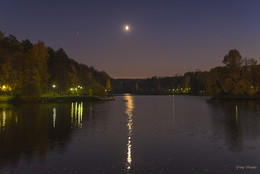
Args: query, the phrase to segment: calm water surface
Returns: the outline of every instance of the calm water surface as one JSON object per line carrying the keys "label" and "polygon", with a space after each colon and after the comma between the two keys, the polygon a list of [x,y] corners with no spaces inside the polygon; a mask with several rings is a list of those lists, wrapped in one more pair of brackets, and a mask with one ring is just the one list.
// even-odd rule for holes
{"label": "calm water surface", "polygon": [[40,174],[51,173],[181,173],[260,173],[260,101],[208,101],[206,97],[176,96],[138,96],[126,95],[116,97],[116,101],[92,103],[84,102],[15,105],[5,104],[0,104],[0,172],[5,174],[12,173]]}

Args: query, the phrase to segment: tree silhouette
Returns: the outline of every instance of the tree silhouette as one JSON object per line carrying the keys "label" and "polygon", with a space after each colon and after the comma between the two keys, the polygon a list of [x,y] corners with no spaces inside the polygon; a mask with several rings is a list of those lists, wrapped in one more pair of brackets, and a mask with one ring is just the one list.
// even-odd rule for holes
{"label": "tree silhouette", "polygon": [[233,49],[229,51],[227,55],[224,56],[224,58],[223,62],[226,66],[234,68],[239,67],[240,67],[241,63],[242,56],[241,55],[239,51],[235,49]]}

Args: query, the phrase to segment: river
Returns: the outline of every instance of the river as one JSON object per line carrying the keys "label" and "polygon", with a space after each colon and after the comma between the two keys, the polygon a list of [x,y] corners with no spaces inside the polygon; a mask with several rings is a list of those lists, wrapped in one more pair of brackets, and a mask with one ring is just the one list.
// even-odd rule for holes
{"label": "river", "polygon": [[0,104],[0,173],[8,174],[13,173],[17,174],[74,173],[169,173],[259,173],[260,161],[260,101],[210,101],[208,97],[182,96],[136,96],[128,94],[121,96],[116,96],[115,101],[97,102],[89,102],[26,104],[13,105],[4,103]]}

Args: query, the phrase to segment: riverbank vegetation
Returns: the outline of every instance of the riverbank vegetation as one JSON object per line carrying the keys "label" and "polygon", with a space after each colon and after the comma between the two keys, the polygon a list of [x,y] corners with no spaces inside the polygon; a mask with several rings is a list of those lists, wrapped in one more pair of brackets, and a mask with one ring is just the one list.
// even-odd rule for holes
{"label": "riverbank vegetation", "polygon": [[103,71],[99,71],[92,67],[88,67],[87,65],[81,64],[68,57],[64,50],[62,48],[55,50],[45,46],[44,42],[40,41],[34,44],[28,40],[18,41],[14,35],[5,36],[3,32],[0,31],[0,96],[13,96],[31,101],[39,99],[43,95],[47,95],[51,96],[56,95],[64,96],[65,95],[88,95],[92,96],[95,95],[105,97],[107,88],[106,86],[110,78],[108,74]]}
{"label": "riverbank vegetation", "polygon": [[251,58],[243,58],[237,49],[232,49],[225,55],[223,60],[224,66],[221,66],[213,68],[209,71],[204,71],[188,72],[183,75],[176,75],[172,77],[155,77],[144,79],[113,79],[112,82],[114,93],[125,93],[127,92],[139,94],[178,94],[185,95],[189,94],[196,95],[210,95],[215,97],[218,96],[251,96],[260,94],[260,66],[255,59]]}
{"label": "riverbank vegetation", "polygon": [[255,59],[251,58],[250,59],[246,58],[242,58],[242,57],[238,50],[233,49],[229,51],[229,52],[224,58],[223,63],[226,65],[222,67],[216,67],[210,70],[209,77],[207,81],[206,88],[208,93],[213,96],[234,95],[247,95],[251,96],[254,95],[259,94],[260,90],[260,66]]}
{"label": "riverbank vegetation", "polygon": [[118,94],[123,93],[130,93],[146,95],[150,94],[154,95],[177,94],[183,95],[186,94],[201,95],[205,95],[206,93],[206,82],[208,78],[209,74],[209,72],[205,71],[198,71],[194,72],[188,72],[183,75],[177,75],[170,77],[155,77],[144,79],[112,79],[113,92]]}
{"label": "riverbank vegetation", "polygon": [[0,30],[0,96],[4,96],[3,101],[10,96],[15,97],[19,100],[33,101],[38,100],[42,97],[61,96],[92,96],[94,95],[103,97],[110,96],[114,93],[154,94],[170,94],[193,95],[210,95],[215,97],[222,96],[255,96],[260,94],[260,66],[254,58],[243,58],[239,51],[235,49],[230,50],[223,60],[224,66],[215,67],[208,71],[203,71],[187,72],[183,75],[177,75],[170,77],[155,77],[144,79],[113,79],[110,83],[110,77],[105,71],[99,71],[92,67],[79,63],[68,57],[65,51],[61,48],[57,50],[45,46],[44,42],[40,41],[34,44],[27,40],[19,41],[12,35],[6,36]]}

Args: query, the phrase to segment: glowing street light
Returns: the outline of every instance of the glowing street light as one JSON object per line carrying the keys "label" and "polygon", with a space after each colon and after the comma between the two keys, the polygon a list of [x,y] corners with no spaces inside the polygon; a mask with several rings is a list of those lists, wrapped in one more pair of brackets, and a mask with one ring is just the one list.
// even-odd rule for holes
{"label": "glowing street light", "polygon": [[56,88],[56,85],[55,84],[51,87]]}

